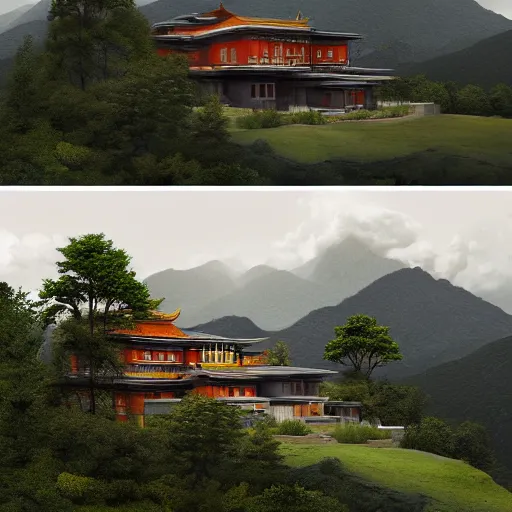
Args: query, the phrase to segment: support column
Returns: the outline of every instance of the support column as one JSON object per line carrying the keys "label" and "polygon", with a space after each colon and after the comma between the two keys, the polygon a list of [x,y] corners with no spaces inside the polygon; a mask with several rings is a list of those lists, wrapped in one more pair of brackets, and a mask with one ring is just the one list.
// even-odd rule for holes
{"label": "support column", "polygon": [[374,94],[373,87],[368,87],[365,91],[365,109],[370,110],[371,110],[375,109],[374,98]]}

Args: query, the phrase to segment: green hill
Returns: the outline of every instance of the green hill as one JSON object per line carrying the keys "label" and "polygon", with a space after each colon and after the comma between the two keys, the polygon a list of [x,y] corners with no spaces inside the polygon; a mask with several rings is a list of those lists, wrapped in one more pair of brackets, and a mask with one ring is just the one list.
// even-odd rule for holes
{"label": "green hill", "polygon": [[317,463],[324,458],[333,457],[339,458],[346,470],[367,480],[401,493],[412,494],[427,497],[429,504],[425,511],[432,512],[510,512],[512,508],[512,494],[494,482],[490,476],[460,461],[452,460],[426,453],[409,450],[338,444],[282,444],[281,450],[287,464],[296,467],[310,466]]}
{"label": "green hill", "polygon": [[296,161],[313,163],[337,158],[350,161],[365,162],[383,161],[407,156],[426,151],[433,151],[446,155],[455,155],[467,159],[472,158],[491,167],[497,165],[508,166],[512,165],[512,150],[510,143],[512,136],[512,120],[492,118],[484,118],[469,116],[443,115],[417,118],[404,118],[372,122],[347,122],[317,126],[286,126],[277,128],[240,131],[233,132],[234,140],[240,143],[252,143],[259,139],[266,140],[281,155]]}
{"label": "green hill", "polygon": [[504,33],[499,34],[479,42],[474,45],[451,54],[441,56],[428,61],[400,66],[397,71],[401,75],[412,75],[425,74],[430,80],[443,81],[452,81],[464,84],[474,84],[489,88],[499,83],[512,84],[512,29]]}
{"label": "green hill", "polygon": [[429,395],[428,413],[457,423],[468,420],[477,422],[487,427],[492,437],[495,451],[499,462],[512,471],[512,410],[511,406],[512,394],[512,381],[510,377],[510,361],[512,361],[512,336],[490,343],[461,359],[434,367],[418,375],[406,379],[405,383],[418,386]]}

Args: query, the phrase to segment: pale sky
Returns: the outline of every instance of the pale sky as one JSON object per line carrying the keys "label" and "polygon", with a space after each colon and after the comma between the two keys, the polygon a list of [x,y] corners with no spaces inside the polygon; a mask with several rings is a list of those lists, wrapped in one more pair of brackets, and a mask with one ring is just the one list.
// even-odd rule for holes
{"label": "pale sky", "polygon": [[313,257],[325,247],[351,234],[357,235],[378,251],[424,269],[474,291],[512,285],[512,190],[428,190],[403,188],[382,190],[281,190],[237,190],[79,191],[14,191],[0,188],[0,278],[13,286],[33,290],[38,288],[43,277],[55,277],[55,262],[60,257],[55,248],[64,245],[69,236],[102,232],[133,256],[133,267],[141,278],[165,268],[189,268],[214,259],[237,261],[247,268],[264,263],[290,269]]}
{"label": "pale sky", "polygon": [[[480,4],[486,8],[502,14],[512,19],[512,0],[477,0]],[[18,7],[31,3],[37,3],[33,0],[0,0],[0,14],[10,11]],[[212,3],[216,3],[213,0]]]}

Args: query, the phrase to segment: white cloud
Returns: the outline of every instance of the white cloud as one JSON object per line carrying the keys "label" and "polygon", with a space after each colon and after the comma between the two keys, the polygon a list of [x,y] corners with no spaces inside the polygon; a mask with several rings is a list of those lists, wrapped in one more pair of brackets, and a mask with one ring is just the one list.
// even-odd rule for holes
{"label": "white cloud", "polygon": [[[20,237],[4,229],[0,229],[0,279],[5,280],[12,286],[16,287],[21,286],[25,288],[36,288],[44,276],[56,274],[55,264],[61,257],[56,248],[66,245],[67,238],[58,234],[48,235],[40,233],[30,233]],[[13,278],[17,281],[13,283]]]}
{"label": "white cloud", "polygon": [[429,232],[416,219],[405,213],[360,202],[356,203],[345,200],[335,201],[316,198],[301,203],[301,207],[307,210],[302,223],[273,245],[269,263],[284,268],[292,268],[314,257],[326,247],[351,235],[357,237],[378,253],[402,261],[412,267],[419,266],[436,277],[446,279],[475,293],[497,290],[505,286],[512,290],[512,223],[510,218],[504,218],[502,222],[489,229],[489,219],[481,225],[466,226],[464,232],[454,233],[448,244],[432,240],[432,225]]}

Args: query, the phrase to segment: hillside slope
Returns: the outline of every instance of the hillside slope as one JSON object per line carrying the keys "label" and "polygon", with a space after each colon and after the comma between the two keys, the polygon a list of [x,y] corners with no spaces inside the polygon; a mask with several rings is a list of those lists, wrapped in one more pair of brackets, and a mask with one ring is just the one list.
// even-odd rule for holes
{"label": "hillside slope", "polygon": [[512,86],[512,29],[504,33],[483,40],[468,48],[423,62],[401,66],[397,71],[402,75],[410,75],[425,74],[430,80],[445,81],[452,81],[464,84],[476,84],[486,88],[490,88],[499,83],[506,83]]}
{"label": "hillside slope", "polygon": [[[282,444],[281,450],[287,464],[296,467],[302,467],[314,464],[327,457],[336,457],[342,462],[342,466],[349,472],[369,481],[399,492],[425,497],[430,502],[425,511],[430,512],[510,512],[512,508],[512,494],[498,485],[486,474],[460,461],[452,460],[426,453],[408,450],[337,444],[312,445],[302,444]],[[391,510],[383,506],[382,510]]]}
{"label": "hillside slope", "polygon": [[512,470],[512,410],[511,406],[512,396],[512,382],[510,368],[512,357],[512,336],[492,342],[463,358],[430,369],[420,374],[407,378],[404,382],[418,386],[430,396],[428,408],[430,414],[458,422],[469,420],[483,424],[487,427],[492,436],[496,454],[500,462]]}
{"label": "hillside slope", "polygon": [[[264,347],[272,345],[276,340],[283,340],[289,344],[294,365],[320,368],[341,369],[338,365],[333,365],[323,360],[323,353],[326,343],[334,337],[334,326],[343,324],[349,316],[362,313],[374,316],[380,324],[389,326],[391,334],[398,342],[404,357],[403,361],[389,366],[383,374],[391,378],[415,374],[448,361],[462,357],[495,340],[512,334],[512,316],[461,288],[456,287],[444,280],[437,280],[419,268],[401,270],[382,278],[336,306],[322,308],[312,312],[289,328],[274,333]],[[208,332],[207,324],[202,327]]]}

